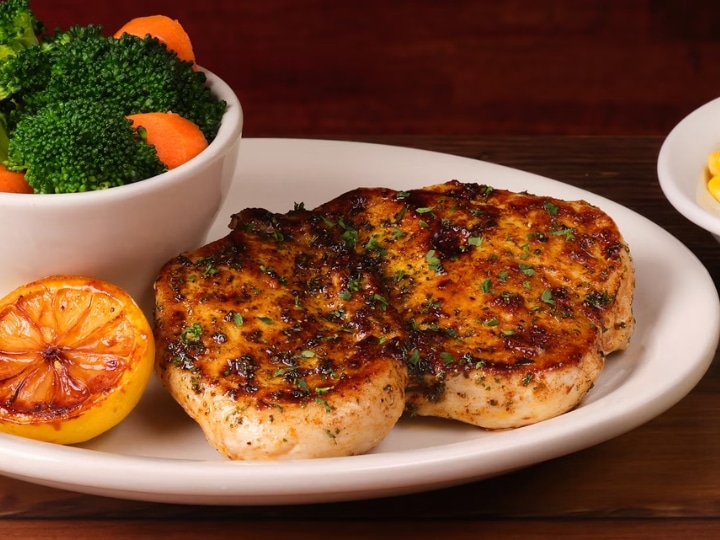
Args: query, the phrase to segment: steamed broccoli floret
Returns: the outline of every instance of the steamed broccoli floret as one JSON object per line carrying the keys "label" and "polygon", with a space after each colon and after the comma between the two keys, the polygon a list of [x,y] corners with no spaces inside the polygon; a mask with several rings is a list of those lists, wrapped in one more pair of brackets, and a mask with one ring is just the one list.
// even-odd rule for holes
{"label": "steamed broccoli floret", "polygon": [[6,116],[6,127],[11,131],[20,116],[30,110],[37,109],[46,104],[46,100],[39,104],[35,104],[36,98],[49,84],[55,59],[71,41],[76,39],[85,40],[103,39],[102,28],[94,25],[75,26],[66,31],[44,36],[42,41],[36,46],[19,50],[15,55],[0,61],[0,108],[0,112]]}
{"label": "steamed broccoli floret", "polygon": [[[44,26],[36,17],[29,7],[29,0],[8,0],[0,4],[0,71],[9,62],[13,61],[17,54],[34,49],[39,45],[39,37],[44,30]],[[35,78],[35,73],[32,69],[13,72],[7,85],[3,84],[1,74],[0,76],[0,162],[7,157],[8,131],[8,126],[12,124],[17,105],[13,100],[6,99],[19,88],[23,85],[21,81],[29,81]],[[27,62],[23,61],[23,65]]]}
{"label": "steamed broccoli floret", "polygon": [[77,99],[50,104],[31,115],[24,116],[16,126],[9,143],[8,170],[25,171],[25,178],[37,193],[63,193],[89,191],[114,187],[152,177],[165,171],[166,167],[158,158],[154,147],[146,143],[121,110],[111,102],[83,99]]}
{"label": "steamed broccoli floret", "polygon": [[75,28],[72,35],[58,34],[52,40],[56,45],[52,52],[51,72],[45,88],[24,98],[24,104],[29,112],[50,103],[79,98],[109,101],[121,107],[126,114],[163,111],[172,111],[196,123],[210,142],[216,135],[226,106],[225,102],[218,100],[206,85],[206,78],[203,72],[196,70],[191,62],[182,61],[159,40],[151,37],[141,38],[127,34],[119,38],[104,37],[97,32],[84,32]]}
{"label": "steamed broccoli floret", "polygon": [[[155,148],[145,142],[141,132],[132,128],[125,116],[140,113],[173,111],[197,124],[209,143],[216,137],[227,103],[218,99],[206,85],[205,73],[197,70],[192,62],[183,61],[156,38],[141,38],[126,34],[118,39],[104,35],[102,27],[96,25],[76,26],[47,35],[42,24],[31,18],[29,25],[35,33],[35,40],[0,59],[0,159],[10,170],[23,171],[29,184],[39,193],[56,193],[95,190],[116,186],[155,176],[167,169],[157,156]],[[0,3],[0,22],[27,7],[30,0],[8,0]],[[0,48],[4,45],[0,31]]]}
{"label": "steamed broccoli floret", "polygon": [[87,41],[98,39],[104,39],[101,27],[92,25],[86,26],[75,26],[66,31],[44,36],[43,40],[35,46],[19,50],[13,56],[0,60],[0,99],[12,98],[17,107],[21,109],[32,103],[36,96],[49,84],[52,72],[53,65],[57,56],[62,54],[65,47],[72,41],[77,39]]}
{"label": "steamed broccoli floret", "polygon": [[0,61],[13,55],[20,50],[38,45],[38,37],[44,29],[43,24],[39,21],[31,10],[29,4],[29,0],[7,0],[0,4]]}
{"label": "steamed broccoli floret", "polygon": [[[99,39],[102,35],[102,28],[92,25],[83,27],[77,26],[55,35],[44,35],[42,41],[32,46],[19,50],[13,55],[0,60],[0,162],[7,160],[7,148],[8,138],[20,118],[30,110],[37,109],[44,104],[34,105],[35,98],[45,89],[50,80],[55,55],[73,39]],[[0,2],[0,9],[7,4]]]}
{"label": "steamed broccoli floret", "polygon": [[0,61],[0,98],[14,109],[22,102],[21,96],[25,94],[30,95],[43,89],[49,80],[50,72],[50,64],[40,48],[36,47],[21,50],[17,54]]}

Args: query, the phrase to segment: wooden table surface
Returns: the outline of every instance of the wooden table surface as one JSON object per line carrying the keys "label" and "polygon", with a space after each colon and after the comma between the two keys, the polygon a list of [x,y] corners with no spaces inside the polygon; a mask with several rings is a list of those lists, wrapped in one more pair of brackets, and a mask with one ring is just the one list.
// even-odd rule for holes
{"label": "wooden table surface", "polygon": [[[437,538],[541,538],[558,535],[589,538],[720,538],[720,369],[717,356],[705,377],[685,399],[657,418],[624,435],[585,450],[495,478],[436,491],[375,500],[298,506],[224,507],[187,506],[120,500],[73,493],[0,477],[0,537],[5,538],[248,538],[314,538],[328,536],[345,538],[388,537]],[[381,136],[362,140],[435,150],[500,163],[556,179],[608,197],[650,218],[684,242],[708,268],[716,284],[720,278],[720,248],[711,236],[681,217],[664,199],[656,179],[656,157],[663,139],[656,137],[479,137]]]}

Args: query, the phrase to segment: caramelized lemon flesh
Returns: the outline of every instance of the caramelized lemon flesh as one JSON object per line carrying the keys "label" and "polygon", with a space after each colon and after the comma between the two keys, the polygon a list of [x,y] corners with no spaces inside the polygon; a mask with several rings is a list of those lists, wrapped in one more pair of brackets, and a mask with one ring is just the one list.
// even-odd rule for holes
{"label": "caramelized lemon flesh", "polygon": [[138,403],[152,373],[155,350],[151,326],[142,311],[127,292],[112,284],[91,278],[76,276],[51,276],[20,287],[0,300],[0,432],[61,444],[72,444],[87,441],[112,428],[124,419]]}

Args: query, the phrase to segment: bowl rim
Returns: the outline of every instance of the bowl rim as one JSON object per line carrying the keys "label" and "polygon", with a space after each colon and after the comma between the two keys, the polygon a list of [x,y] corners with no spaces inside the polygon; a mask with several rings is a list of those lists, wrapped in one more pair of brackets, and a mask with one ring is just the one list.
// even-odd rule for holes
{"label": "bowl rim", "polygon": [[[700,227],[716,235],[720,235],[720,214],[716,215],[703,207],[697,198],[704,167],[709,153],[720,148],[720,96],[698,107],[677,123],[664,139],[659,151],[657,161],[657,175],[660,187],[668,201],[684,217]],[[695,174],[690,176],[692,183],[686,174],[682,174],[677,170],[689,162],[698,164]],[[684,157],[683,163],[678,164],[678,154]],[[717,134],[714,139],[710,135],[713,131]],[[705,130],[709,135],[703,138]]]}
{"label": "bowl rim", "polygon": [[198,70],[206,74],[208,87],[221,99],[225,100],[227,105],[218,133],[209,146],[197,156],[175,168],[148,179],[108,189],[73,193],[47,194],[29,194],[0,192],[0,208],[14,206],[53,207],[70,203],[79,204],[101,204],[108,199],[114,201],[135,197],[162,189],[168,185],[176,183],[179,178],[191,177],[201,169],[221,158],[231,149],[242,133],[244,120],[244,113],[238,96],[226,82],[214,73],[198,65]]}

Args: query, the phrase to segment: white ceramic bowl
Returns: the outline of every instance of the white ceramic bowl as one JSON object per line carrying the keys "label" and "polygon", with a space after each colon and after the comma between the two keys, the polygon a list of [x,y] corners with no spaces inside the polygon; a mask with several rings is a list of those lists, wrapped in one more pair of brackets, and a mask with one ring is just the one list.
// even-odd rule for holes
{"label": "white ceramic bowl", "polygon": [[711,233],[720,241],[720,203],[713,198],[706,189],[705,164],[710,153],[720,149],[720,97],[693,111],[675,126],[665,139],[658,156],[657,173],[661,188],[669,202],[687,219]]}
{"label": "white ceramic bowl", "polygon": [[0,296],[27,282],[52,274],[83,275],[107,280],[126,289],[147,312],[152,307],[152,285],[159,269],[164,262],[185,250],[195,248],[203,242],[224,196],[228,190],[235,170],[243,123],[243,112],[237,96],[227,84],[210,72],[206,72],[209,86],[216,95],[227,102],[227,109],[217,136],[203,152],[183,165],[155,177],[135,183],[105,190],[70,194],[22,194],[0,193]]}

